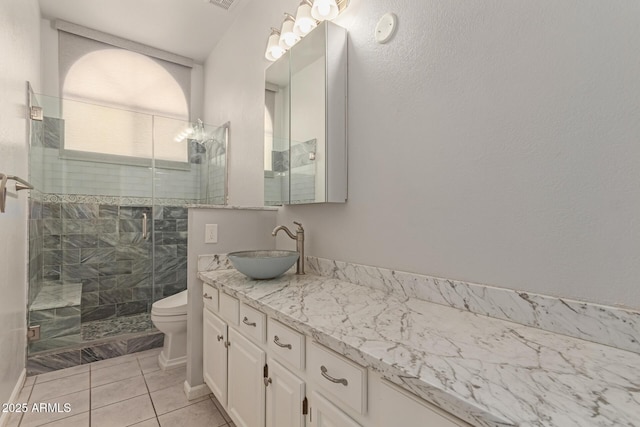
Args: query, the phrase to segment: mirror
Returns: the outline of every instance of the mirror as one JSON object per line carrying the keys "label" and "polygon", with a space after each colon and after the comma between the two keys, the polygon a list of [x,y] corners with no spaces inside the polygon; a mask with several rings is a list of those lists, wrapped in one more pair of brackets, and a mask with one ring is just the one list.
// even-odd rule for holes
{"label": "mirror", "polygon": [[324,203],[345,203],[347,196],[346,94],[347,84],[347,42],[346,30],[328,21],[324,21],[267,69],[265,91],[265,205]]}

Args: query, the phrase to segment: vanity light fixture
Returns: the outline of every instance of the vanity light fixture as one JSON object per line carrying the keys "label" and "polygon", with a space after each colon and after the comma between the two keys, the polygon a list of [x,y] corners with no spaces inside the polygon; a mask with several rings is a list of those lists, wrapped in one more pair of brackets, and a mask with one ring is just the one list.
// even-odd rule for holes
{"label": "vanity light fixture", "polygon": [[311,12],[312,8],[312,4],[310,0],[302,0],[299,5],[297,10],[295,22],[294,27],[294,32],[300,36],[303,36],[307,34],[317,26],[317,21],[312,17]]}
{"label": "vanity light fixture", "polygon": [[281,30],[273,28],[269,37],[265,54],[265,58],[271,61],[275,61],[281,57],[284,53],[298,42],[303,37],[314,29],[318,25],[318,21],[331,20],[338,16],[349,4],[350,0],[301,0],[295,18],[291,15],[285,12],[285,18],[282,24]]}
{"label": "vanity light fixture", "polygon": [[280,34],[279,43],[281,47],[287,50],[297,43],[300,39],[300,35],[294,32],[295,18],[291,15],[285,12],[285,18],[283,22]]}
{"label": "vanity light fixture", "polygon": [[271,33],[268,39],[268,42],[265,54],[265,58],[271,61],[274,61],[281,57],[285,53],[285,49],[280,46],[279,42],[281,34],[279,30],[275,28],[271,28]]}

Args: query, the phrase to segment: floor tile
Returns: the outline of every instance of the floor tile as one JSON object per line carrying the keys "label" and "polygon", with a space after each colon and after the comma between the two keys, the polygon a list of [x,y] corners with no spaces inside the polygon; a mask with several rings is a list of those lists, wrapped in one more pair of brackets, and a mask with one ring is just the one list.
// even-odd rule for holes
{"label": "floor tile", "polygon": [[160,353],[161,353],[162,349],[162,347],[158,347],[160,348],[156,348],[139,352],[133,354],[139,358],[137,359],[144,358],[154,356],[157,358]]}
{"label": "floor tile", "polygon": [[126,355],[94,362],[89,364],[92,371],[99,370],[104,368],[111,367],[118,365],[121,365],[127,362],[130,362],[138,359],[134,353]]}
{"label": "floor tile", "polygon": [[40,384],[37,381],[33,388],[29,401],[32,402],[40,402],[45,401],[48,399],[59,397],[82,390],[86,390],[90,388],[89,379],[89,373],[87,372],[50,381]]}
{"label": "floor tile", "polygon": [[23,413],[14,412],[9,414],[6,422],[5,423],[5,427],[18,427],[20,423]]}
{"label": "floor tile", "polygon": [[89,411],[90,394],[88,389],[82,391],[70,394],[60,397],[43,401],[36,403],[58,403],[61,409],[66,402],[70,405],[70,412],[28,412],[24,414],[20,427],[33,427],[63,419]]}
{"label": "floor tile", "polygon": [[131,427],[159,427],[159,423],[156,417],[151,419],[147,420],[137,424],[132,425]]}
{"label": "floor tile", "polygon": [[157,371],[145,374],[145,379],[150,392],[152,392],[166,388],[178,384],[183,384],[186,378],[186,367],[182,368],[165,371]]}
{"label": "floor tile", "polygon": [[[132,425],[155,417],[155,413],[149,395],[147,394],[100,408],[91,411],[91,427],[123,427]],[[175,424],[178,425],[189,425],[187,424]]]}
{"label": "floor tile", "polygon": [[178,426],[201,427],[217,427],[226,425],[226,421],[210,399],[206,400],[172,412],[162,415],[158,417],[161,427],[174,427]]}
{"label": "floor tile", "polygon": [[222,405],[218,400],[212,393],[211,395],[209,395],[211,399],[215,405],[222,414],[227,422],[231,422],[231,420]]}
{"label": "floor tile", "polygon": [[79,374],[89,372],[90,368],[89,365],[81,365],[54,371],[38,375],[34,378],[36,383],[39,384]]}
{"label": "floor tile", "polygon": [[143,373],[148,373],[160,370],[160,367],[158,361],[157,355],[154,355],[143,358],[137,358]]}
{"label": "floor tile", "polygon": [[139,376],[91,388],[91,408],[94,409],[135,397],[148,393],[148,391],[143,376]]}
{"label": "floor tile", "polygon": [[114,382],[133,377],[143,375],[136,358],[125,363],[96,370],[91,369],[91,383],[92,387],[96,387],[102,385]]}
{"label": "floor tile", "polygon": [[25,379],[25,383],[24,383],[23,387],[27,386],[32,385],[35,383],[36,376],[30,376]]}
{"label": "floor tile", "polygon": [[84,413],[80,414],[49,423],[43,425],[42,427],[90,427],[90,416],[88,411]]}
{"label": "floor tile", "polygon": [[151,393],[151,396],[156,413],[158,415],[164,414],[193,404],[209,398],[205,396],[191,401],[187,400],[182,383],[173,386],[156,391]]}

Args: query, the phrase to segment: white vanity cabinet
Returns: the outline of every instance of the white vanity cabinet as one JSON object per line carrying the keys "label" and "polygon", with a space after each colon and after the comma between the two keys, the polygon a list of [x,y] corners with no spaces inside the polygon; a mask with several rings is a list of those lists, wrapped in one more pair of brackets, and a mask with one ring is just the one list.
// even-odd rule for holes
{"label": "white vanity cabinet", "polygon": [[303,427],[305,424],[305,417],[307,410],[307,403],[305,393],[305,382],[295,375],[289,370],[275,360],[270,358],[268,361],[268,375],[266,379],[267,390],[266,391],[266,427]]}
{"label": "white vanity cabinet", "polygon": [[237,427],[265,427],[265,385],[263,379],[266,360],[266,353],[234,329],[230,327],[229,332],[228,365],[228,399],[227,410]]}
{"label": "white vanity cabinet", "polygon": [[382,378],[376,374],[372,374],[370,386],[370,400],[371,412],[370,417],[372,421],[371,427],[387,427],[395,425],[405,427],[471,427],[471,425],[414,395]]}
{"label": "white vanity cabinet", "polygon": [[[311,393],[309,423],[309,427],[362,427],[334,404],[319,393],[315,391]],[[389,427],[395,425],[395,423],[388,426]],[[399,426],[403,424],[396,424]]]}
{"label": "white vanity cabinet", "polygon": [[227,364],[228,328],[227,324],[220,319],[215,314],[205,307],[203,314],[203,371],[204,381],[222,405],[227,405]]}
{"label": "white vanity cabinet", "polygon": [[467,423],[387,381],[378,374],[327,348],[301,333],[228,295],[209,286],[205,286],[204,299],[204,380],[238,427],[393,427],[470,427]]}

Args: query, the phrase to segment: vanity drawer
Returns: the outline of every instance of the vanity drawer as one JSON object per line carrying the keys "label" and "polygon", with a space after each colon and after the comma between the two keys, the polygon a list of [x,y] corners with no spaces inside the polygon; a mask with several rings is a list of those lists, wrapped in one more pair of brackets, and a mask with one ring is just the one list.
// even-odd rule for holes
{"label": "vanity drawer", "polygon": [[220,292],[219,311],[220,316],[229,323],[234,325],[238,325],[239,321],[239,300],[223,292]]}
{"label": "vanity drawer", "polygon": [[299,333],[277,321],[270,318],[268,321],[268,349],[281,360],[300,370],[304,369],[305,363],[305,339],[304,335]]}
{"label": "vanity drawer", "polygon": [[308,371],[311,379],[336,397],[338,401],[342,402],[354,410],[361,414],[365,414],[367,409],[367,369],[314,342],[309,345],[308,360]]}
{"label": "vanity drawer", "polygon": [[219,302],[219,291],[215,288],[207,284],[203,284],[203,300],[205,308],[206,308],[214,312],[218,312]]}
{"label": "vanity drawer", "polygon": [[251,338],[260,343],[263,343],[265,339],[266,321],[266,315],[263,313],[241,302],[240,307],[240,319],[239,328],[246,336]]}

